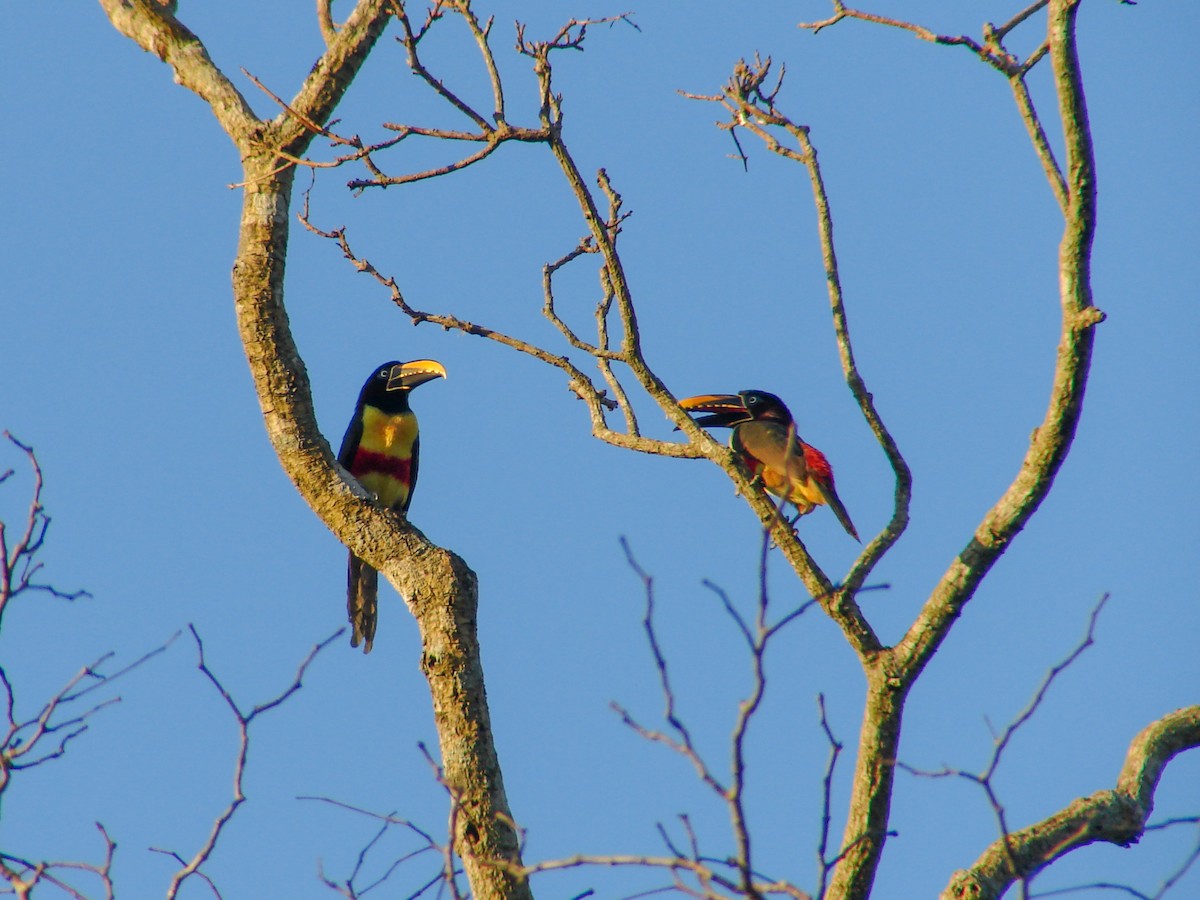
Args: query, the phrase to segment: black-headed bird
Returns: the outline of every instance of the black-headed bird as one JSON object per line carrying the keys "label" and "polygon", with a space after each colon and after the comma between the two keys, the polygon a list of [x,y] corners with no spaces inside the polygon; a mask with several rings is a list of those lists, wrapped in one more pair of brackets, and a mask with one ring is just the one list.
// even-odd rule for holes
{"label": "black-headed bird", "polygon": [[844,506],[836,493],[832,469],[824,454],[799,438],[792,415],[777,395],[757,390],[747,390],[737,394],[700,395],[679,400],[680,406],[687,411],[710,413],[696,419],[697,424],[706,427],[732,427],[730,446],[753,477],[758,478],[768,492],[795,505],[799,516],[809,513],[818,505],[828,505],[848,534],[859,541],[859,536]]}
{"label": "black-headed bird", "polygon": [[[377,367],[363,386],[338,454],[338,460],[382,506],[401,512],[407,512],[417,480],[419,455],[418,422],[409,405],[409,395],[414,388],[433,379],[446,376],[446,369],[435,360],[416,360],[404,363],[392,361]],[[363,641],[365,654],[371,651],[377,622],[378,573],[374,568],[349,552],[347,611],[352,628],[351,645],[357,647]]]}

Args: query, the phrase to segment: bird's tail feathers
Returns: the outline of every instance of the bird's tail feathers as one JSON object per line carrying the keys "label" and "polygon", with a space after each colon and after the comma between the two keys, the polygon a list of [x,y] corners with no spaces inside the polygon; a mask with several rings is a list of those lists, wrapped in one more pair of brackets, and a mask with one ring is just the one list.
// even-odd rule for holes
{"label": "bird's tail feathers", "polygon": [[822,490],[827,504],[833,512],[846,532],[857,541],[862,542],[853,524],[847,511],[832,487],[826,488],[822,485]]}
{"label": "bird's tail feathers", "polygon": [[349,556],[347,608],[349,621],[352,627],[351,646],[356,648],[362,641],[365,653],[371,652],[377,621],[378,571],[350,552]]}

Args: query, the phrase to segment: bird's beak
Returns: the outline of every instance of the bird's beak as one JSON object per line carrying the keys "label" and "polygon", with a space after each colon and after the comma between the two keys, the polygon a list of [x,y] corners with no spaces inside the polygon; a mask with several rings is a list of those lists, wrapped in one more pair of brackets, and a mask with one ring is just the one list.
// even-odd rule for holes
{"label": "bird's beak", "polygon": [[680,407],[689,412],[706,412],[711,414],[695,418],[696,423],[704,427],[731,427],[752,418],[740,395],[699,395],[679,400]]}
{"label": "bird's beak", "polygon": [[416,360],[395,365],[391,368],[386,387],[387,391],[411,389],[433,379],[447,376],[446,370],[442,364],[434,360]]}

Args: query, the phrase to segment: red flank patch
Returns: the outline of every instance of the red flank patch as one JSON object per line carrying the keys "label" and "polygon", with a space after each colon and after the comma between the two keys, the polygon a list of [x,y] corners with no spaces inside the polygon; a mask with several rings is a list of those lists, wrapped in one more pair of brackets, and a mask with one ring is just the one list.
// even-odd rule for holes
{"label": "red flank patch", "polygon": [[805,463],[810,472],[817,478],[826,483],[832,483],[833,479],[831,466],[825,456],[818,449],[803,443],[803,450]]}

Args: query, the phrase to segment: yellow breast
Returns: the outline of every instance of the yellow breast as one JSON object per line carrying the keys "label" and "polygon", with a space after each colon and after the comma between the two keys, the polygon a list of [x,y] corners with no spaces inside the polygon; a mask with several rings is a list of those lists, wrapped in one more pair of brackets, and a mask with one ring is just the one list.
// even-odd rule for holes
{"label": "yellow breast", "polygon": [[405,457],[409,456],[418,432],[418,424],[415,415],[410,412],[394,415],[383,412],[371,406],[366,406],[363,413],[363,431],[359,446],[370,451],[388,453],[389,455]]}

